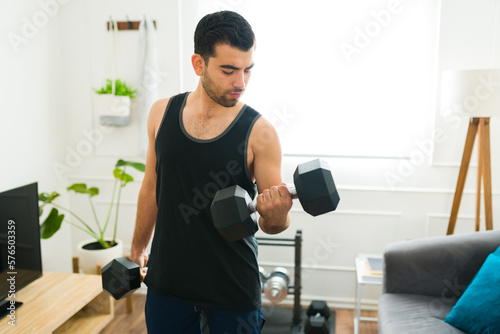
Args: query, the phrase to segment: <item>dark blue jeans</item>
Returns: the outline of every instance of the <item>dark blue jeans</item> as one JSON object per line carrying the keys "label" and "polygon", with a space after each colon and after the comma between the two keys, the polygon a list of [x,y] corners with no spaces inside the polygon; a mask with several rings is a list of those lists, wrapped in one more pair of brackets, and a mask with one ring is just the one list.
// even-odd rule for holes
{"label": "dark blue jeans", "polygon": [[209,329],[211,334],[260,334],[265,321],[260,308],[250,312],[239,312],[225,311],[203,308],[198,307],[174,298],[159,296],[154,294],[148,290],[145,308],[145,315],[148,334],[172,333],[173,334],[202,334],[201,317],[206,317]]}

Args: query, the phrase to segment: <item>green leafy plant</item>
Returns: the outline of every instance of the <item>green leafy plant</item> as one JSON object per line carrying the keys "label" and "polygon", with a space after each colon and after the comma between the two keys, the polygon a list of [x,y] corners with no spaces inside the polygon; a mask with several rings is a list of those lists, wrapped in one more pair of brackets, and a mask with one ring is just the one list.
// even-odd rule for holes
{"label": "green leafy plant", "polygon": [[[64,221],[92,236],[100,244],[102,248],[108,248],[116,245],[116,237],[120,200],[122,188],[128,183],[134,180],[132,176],[126,173],[126,168],[131,167],[141,172],[145,172],[145,167],[144,163],[125,161],[120,159],[117,162],[113,171],[113,175],[115,179],[111,201],[106,218],[102,226],[96,214],[92,198],[99,194],[99,189],[95,187],[89,187],[84,183],[75,183],[68,187],[67,190],[88,196],[89,204],[97,227],[93,228],[72,211],[59,205],[54,201],[61,195],[56,192],[48,193],[44,192],[39,194],[40,208],[40,216],[42,215],[43,209],[47,206],[52,208],[50,212],[40,227],[41,238],[47,239],[53,236],[60,228]],[[105,241],[105,233],[108,226],[113,208],[115,208],[115,217],[113,237],[110,242]],[[67,214],[60,213],[60,210]],[[67,218],[70,216],[71,220]]]}
{"label": "green leafy plant", "polygon": [[[136,95],[137,89],[133,89],[133,90],[129,87],[127,85],[124,81],[123,82],[119,79],[115,80],[115,95],[118,96],[128,96],[131,98],[136,98]],[[111,78],[106,80],[106,85],[100,89],[94,91],[98,94],[112,94],[112,82]]]}

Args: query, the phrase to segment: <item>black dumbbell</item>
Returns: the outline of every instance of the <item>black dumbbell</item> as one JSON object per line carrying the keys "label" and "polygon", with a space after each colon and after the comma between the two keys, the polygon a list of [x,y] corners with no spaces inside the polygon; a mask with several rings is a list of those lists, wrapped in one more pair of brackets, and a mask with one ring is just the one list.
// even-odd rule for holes
{"label": "black dumbbell", "polygon": [[[211,213],[214,224],[223,237],[229,241],[234,241],[239,240],[254,234],[258,229],[257,217],[255,213],[257,209],[257,203],[256,199],[253,201],[244,189],[236,185],[231,187],[220,190],[216,193],[211,206]],[[294,183],[295,187],[288,187],[291,193],[293,198],[298,198],[304,210],[313,216],[317,216],[335,210],[340,199],[328,164],[324,160],[318,159],[298,165],[294,173]]]}
{"label": "black dumbbell", "polygon": [[[105,291],[117,300],[127,297],[140,287],[141,283],[140,268],[137,264],[126,257],[120,257],[113,260],[103,267],[101,271],[103,291]],[[145,267],[143,271],[148,270]]]}
{"label": "black dumbbell", "polygon": [[305,327],[304,332],[306,334],[329,334],[330,332],[327,323],[327,319],[332,315],[325,301],[313,300],[310,305],[307,311],[307,318]]}

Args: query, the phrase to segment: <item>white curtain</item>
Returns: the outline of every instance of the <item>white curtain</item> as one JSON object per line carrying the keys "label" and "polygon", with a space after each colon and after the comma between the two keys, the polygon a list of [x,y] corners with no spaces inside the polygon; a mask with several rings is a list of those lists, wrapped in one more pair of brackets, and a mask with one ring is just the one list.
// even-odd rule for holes
{"label": "white curtain", "polygon": [[140,154],[145,157],[148,145],[147,128],[147,120],[151,106],[158,98],[158,86],[160,81],[157,58],[157,45],[156,32],[153,21],[146,18],[140,22],[139,31],[139,62],[140,84],[138,91],[138,111],[140,124],[139,147]]}

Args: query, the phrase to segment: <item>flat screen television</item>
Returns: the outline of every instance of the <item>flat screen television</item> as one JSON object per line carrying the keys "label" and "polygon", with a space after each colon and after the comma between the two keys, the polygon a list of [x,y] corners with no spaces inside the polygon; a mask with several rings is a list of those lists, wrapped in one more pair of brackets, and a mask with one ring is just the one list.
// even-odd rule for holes
{"label": "flat screen television", "polygon": [[42,268],[40,244],[39,210],[38,201],[38,190],[37,183],[33,183],[0,193],[0,315],[0,319],[12,313],[13,309],[18,307],[23,303],[16,297],[18,291],[38,278],[42,276]]}

